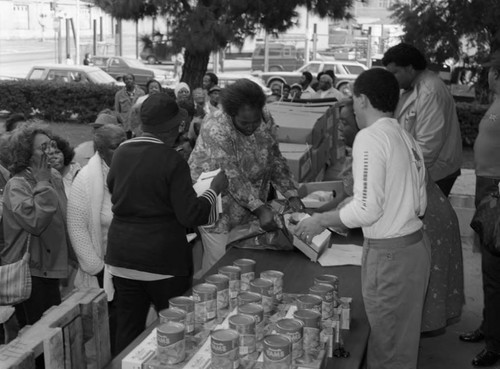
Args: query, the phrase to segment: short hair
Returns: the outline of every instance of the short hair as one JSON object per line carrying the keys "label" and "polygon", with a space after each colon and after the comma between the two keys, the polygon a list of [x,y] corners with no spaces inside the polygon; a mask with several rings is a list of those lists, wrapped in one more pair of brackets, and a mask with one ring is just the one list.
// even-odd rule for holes
{"label": "short hair", "polygon": [[128,77],[126,76],[131,76],[134,82],[135,80],[135,75],[131,73],[128,73],[124,75],[123,78]]}
{"label": "short hair", "polygon": [[372,68],[361,73],[354,82],[353,92],[354,96],[358,97],[362,94],[366,95],[373,107],[378,110],[384,112],[395,112],[399,98],[399,85],[395,76],[387,70],[380,68]]}
{"label": "short hair", "polygon": [[124,130],[121,126],[113,124],[106,124],[99,128],[94,131],[93,138],[94,146],[96,151],[101,155],[102,155],[104,149],[109,147],[113,138],[122,138],[124,142],[126,139],[126,134]]}
{"label": "short hair", "polygon": [[146,84],[146,92],[147,94],[149,90],[149,86],[153,83],[154,83],[158,84],[160,88],[160,92],[162,92],[163,89],[161,83],[158,81],[154,79],[149,79]]}
{"label": "short hair", "polygon": [[37,134],[42,134],[52,138],[52,135],[49,130],[33,121],[31,124],[24,125],[13,131],[9,141],[9,163],[8,168],[12,174],[17,174],[29,167],[31,159],[33,155],[33,145],[34,139]]}
{"label": "short hair", "polygon": [[15,129],[18,122],[22,122],[26,121],[26,116],[22,113],[11,113],[6,120],[5,125],[5,131],[9,132]]}
{"label": "short hair", "polygon": [[204,75],[209,77],[212,84],[217,85],[218,85],[218,79],[217,75],[211,72],[208,72]]}
{"label": "short hair", "polygon": [[62,152],[64,159],[63,163],[65,167],[66,166],[69,165],[72,161],[75,155],[75,153],[74,149],[67,140],[57,135],[53,135],[52,138],[56,143],[57,144],[57,148]]}
{"label": "short hair", "polygon": [[221,90],[220,103],[227,114],[232,117],[236,116],[241,107],[246,106],[257,109],[262,110],[266,103],[266,96],[260,86],[254,82],[243,77],[232,84]]}
{"label": "short hair", "polygon": [[[332,82],[335,82],[336,77],[334,71],[330,69],[328,70],[326,70],[322,73],[328,75],[332,78]],[[318,79],[319,81],[319,78]]]}
{"label": "short hair", "polygon": [[396,66],[405,67],[410,65],[416,70],[424,70],[427,66],[427,62],[425,57],[417,48],[412,45],[404,43],[401,43],[388,49],[384,54],[382,60],[382,64],[387,67],[390,63],[394,63]]}
{"label": "short hair", "polygon": [[286,84],[283,84],[282,89],[283,91],[286,87],[288,90],[292,90],[291,89],[290,85]]}
{"label": "short hair", "polygon": [[306,71],[301,74],[305,77],[305,78],[308,83],[311,83],[313,78],[312,74],[310,72]]}

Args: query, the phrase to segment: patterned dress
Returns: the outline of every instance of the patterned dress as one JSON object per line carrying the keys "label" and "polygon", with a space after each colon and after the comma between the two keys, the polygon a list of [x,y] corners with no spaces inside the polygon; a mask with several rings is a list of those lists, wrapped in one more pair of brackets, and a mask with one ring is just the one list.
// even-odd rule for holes
{"label": "patterned dress", "polygon": [[196,181],[201,173],[221,168],[225,170],[230,185],[222,197],[223,213],[210,231],[216,233],[225,233],[231,230],[234,226],[246,223],[256,217],[251,212],[266,203],[271,184],[287,198],[297,196],[297,190],[287,163],[279,150],[278,143],[274,135],[274,123],[269,112],[264,108],[263,113],[263,123],[252,135],[246,136],[238,131],[234,126],[231,117],[221,110],[208,114],[204,121],[198,139],[189,159],[192,179]]}
{"label": "patterned dress", "polygon": [[424,305],[421,331],[425,332],[437,330],[457,321],[460,317],[465,300],[464,295],[463,260],[460,233],[457,215],[448,200],[434,182],[429,180],[427,187],[428,205],[423,221],[425,230],[431,242],[431,273]]}

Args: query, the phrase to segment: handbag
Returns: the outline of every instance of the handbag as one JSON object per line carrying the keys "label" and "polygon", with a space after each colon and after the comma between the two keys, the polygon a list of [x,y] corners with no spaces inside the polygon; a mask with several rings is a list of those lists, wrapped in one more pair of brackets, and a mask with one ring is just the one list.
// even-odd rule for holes
{"label": "handbag", "polygon": [[478,235],[480,239],[481,245],[494,255],[500,256],[500,196],[499,192],[495,192],[488,195],[481,201],[476,210],[471,221],[470,226]]}
{"label": "handbag", "polygon": [[26,250],[21,260],[13,263],[0,266],[0,279],[1,283],[0,290],[0,306],[13,305],[20,303],[28,299],[31,295],[32,285],[31,275],[29,265],[30,256],[29,251],[30,242],[31,238],[31,234],[28,234],[26,245]]}

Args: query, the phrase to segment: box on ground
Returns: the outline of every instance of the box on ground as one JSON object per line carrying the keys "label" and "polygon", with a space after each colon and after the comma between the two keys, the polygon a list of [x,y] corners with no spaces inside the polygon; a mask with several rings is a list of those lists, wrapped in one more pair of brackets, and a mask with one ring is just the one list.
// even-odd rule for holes
{"label": "box on ground", "polygon": [[310,146],[301,144],[279,143],[279,148],[283,156],[287,161],[289,167],[295,178],[299,182],[304,181],[308,176],[312,170],[312,161],[310,149]]}
{"label": "box on ground", "polygon": [[322,206],[328,203],[330,201],[322,201],[304,200],[304,196],[305,197],[310,194],[317,191],[322,191],[331,192],[332,196],[332,201],[341,198],[344,192],[343,185],[343,181],[327,181],[323,182],[313,182],[305,183],[301,183],[298,189],[298,194],[303,200],[302,200],[306,208],[317,208]]}

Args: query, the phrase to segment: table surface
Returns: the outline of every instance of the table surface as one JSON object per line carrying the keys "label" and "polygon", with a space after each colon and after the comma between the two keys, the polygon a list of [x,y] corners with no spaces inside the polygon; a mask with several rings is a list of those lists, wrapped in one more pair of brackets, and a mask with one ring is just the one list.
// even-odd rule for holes
{"label": "table surface", "polygon": [[[307,257],[298,250],[290,251],[257,250],[249,249],[241,249],[231,248],[217,264],[208,271],[207,275],[214,274],[220,266],[232,265],[233,261],[240,258],[249,258],[256,261],[256,277],[264,270],[281,270],[284,274],[284,284],[283,288],[286,293],[307,293],[308,289],[313,283],[314,277],[323,274],[332,274],[339,277],[339,292],[341,297],[352,297],[350,331],[343,331],[344,348],[351,353],[349,358],[332,358],[328,360],[327,369],[335,369],[360,368],[364,358],[369,332],[369,326],[365,312],[361,292],[361,275],[359,266],[349,266],[323,267],[318,263],[311,262]],[[112,360],[106,369],[121,369],[121,360],[146,337],[158,323],[158,321],[150,326],[124,350]],[[355,243],[360,244],[358,236],[354,240],[350,237],[346,238],[336,237],[334,243]]]}

